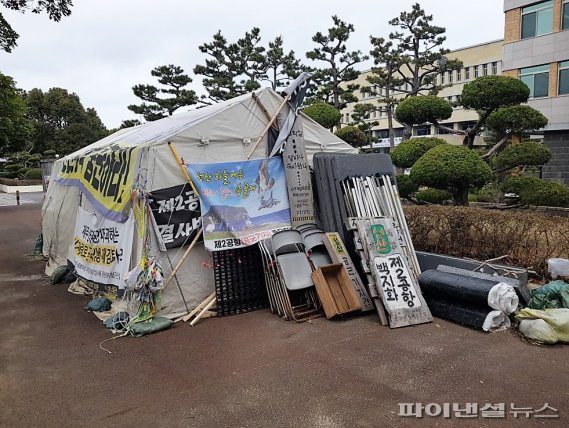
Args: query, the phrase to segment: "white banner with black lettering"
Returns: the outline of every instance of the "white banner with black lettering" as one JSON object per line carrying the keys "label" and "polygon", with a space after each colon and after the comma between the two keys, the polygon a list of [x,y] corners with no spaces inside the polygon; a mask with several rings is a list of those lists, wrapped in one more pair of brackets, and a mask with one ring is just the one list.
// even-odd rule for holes
{"label": "white banner with black lettering", "polygon": [[128,220],[122,224],[103,217],[99,214],[91,214],[79,206],[76,219],[74,238],[69,253],[68,259],[74,266],[77,275],[88,280],[103,284],[122,285],[124,274],[129,272],[134,233],[134,217],[131,210]]}

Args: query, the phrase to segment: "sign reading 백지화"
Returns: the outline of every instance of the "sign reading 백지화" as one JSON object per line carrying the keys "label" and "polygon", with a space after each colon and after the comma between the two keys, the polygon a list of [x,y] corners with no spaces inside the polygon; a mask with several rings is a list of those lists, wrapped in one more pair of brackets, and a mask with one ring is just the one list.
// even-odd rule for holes
{"label": "sign reading \ubc31\uc9c0\ud654", "polygon": [[271,237],[274,232],[291,227],[291,220],[283,162],[281,156],[266,159],[208,164],[187,164],[191,178],[199,194],[205,247],[211,251],[216,251],[252,245],[261,240]]}
{"label": "sign reading \ubc31\uc9c0\ud654", "polygon": [[78,157],[63,159],[63,165],[56,182],[65,186],[74,186],[80,188],[95,208],[107,218],[120,222],[125,222],[128,216],[130,197],[137,168],[139,151],[137,147],[125,146],[116,143],[100,148],[96,148],[85,153]]}
{"label": "sign reading \ubc31\uc9c0\ud654", "polygon": [[93,215],[79,206],[77,214],[74,237],[68,256],[69,260],[74,266],[77,275],[88,280],[103,284],[110,284],[118,286],[122,286],[124,274],[129,273],[134,231],[134,218],[132,211],[126,222],[122,223],[115,222],[99,215]]}
{"label": "sign reading \ubc31\uc9c0\ud654", "polygon": [[201,217],[199,200],[192,190],[189,184],[187,184],[152,191],[149,196],[149,202],[161,239],[167,249],[179,247],[190,244],[194,238],[201,224]]}
{"label": "sign reading \ubc31\uc9c0\ud654", "polygon": [[377,285],[381,290],[384,297],[383,301],[388,310],[392,311],[402,309],[416,308],[421,306],[421,302],[419,299],[404,258],[399,253],[395,253],[385,256],[379,256],[374,258],[372,267],[379,283]]}

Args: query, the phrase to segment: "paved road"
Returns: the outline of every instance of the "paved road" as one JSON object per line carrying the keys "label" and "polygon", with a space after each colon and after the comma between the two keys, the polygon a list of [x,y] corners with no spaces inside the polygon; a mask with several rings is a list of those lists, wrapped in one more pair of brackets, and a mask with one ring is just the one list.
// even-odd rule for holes
{"label": "paved road", "polygon": [[[69,294],[63,286],[51,286],[41,277],[42,262],[27,256],[39,231],[39,206],[29,205],[0,209],[0,426],[18,427],[107,426],[213,427],[217,426],[312,427],[459,426],[569,426],[569,346],[539,347],[526,344],[513,332],[486,334],[437,319],[433,324],[394,330],[379,326],[372,315],[332,322],[321,318],[310,325],[285,322],[265,311],[224,318],[207,319],[193,327],[181,323],[169,331],[142,338],[125,338],[105,343],[113,351],[112,355],[100,350],[99,343],[110,336],[95,317],[82,309],[88,299]],[[398,402],[416,403],[504,403],[537,409],[547,402],[559,411],[559,420],[514,418],[511,413],[504,419],[400,418]]]}
{"label": "paved road", "polygon": [[[29,192],[24,193],[20,193],[20,205],[29,204],[40,204],[43,202],[44,192]],[[0,207],[7,206],[17,206],[16,195],[11,193],[10,194],[6,193],[0,192]]]}

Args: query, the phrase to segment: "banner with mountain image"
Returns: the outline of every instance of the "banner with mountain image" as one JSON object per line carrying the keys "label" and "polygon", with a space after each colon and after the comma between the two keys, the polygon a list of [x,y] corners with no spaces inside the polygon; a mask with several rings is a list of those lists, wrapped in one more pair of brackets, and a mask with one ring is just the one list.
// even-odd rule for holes
{"label": "banner with mountain image", "polygon": [[283,161],[281,157],[245,161],[203,164],[190,164],[186,165],[200,198],[205,247],[211,251],[216,251],[248,246],[272,236],[274,232],[292,227]]}

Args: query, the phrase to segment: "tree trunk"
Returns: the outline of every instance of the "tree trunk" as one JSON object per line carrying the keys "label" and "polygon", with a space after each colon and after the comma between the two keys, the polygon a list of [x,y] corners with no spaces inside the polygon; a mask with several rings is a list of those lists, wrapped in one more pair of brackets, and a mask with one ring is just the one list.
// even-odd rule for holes
{"label": "tree trunk", "polygon": [[393,150],[395,146],[394,140],[395,136],[393,125],[393,117],[391,105],[388,105],[387,108],[388,129],[389,135],[389,142],[390,150]]}
{"label": "tree trunk", "polygon": [[402,141],[405,141],[410,139],[412,135],[413,127],[412,125],[404,124],[404,128]]}
{"label": "tree trunk", "polygon": [[452,192],[453,196],[453,202],[455,206],[469,206],[468,196],[469,194],[469,189],[467,186],[466,188],[458,189]]}

